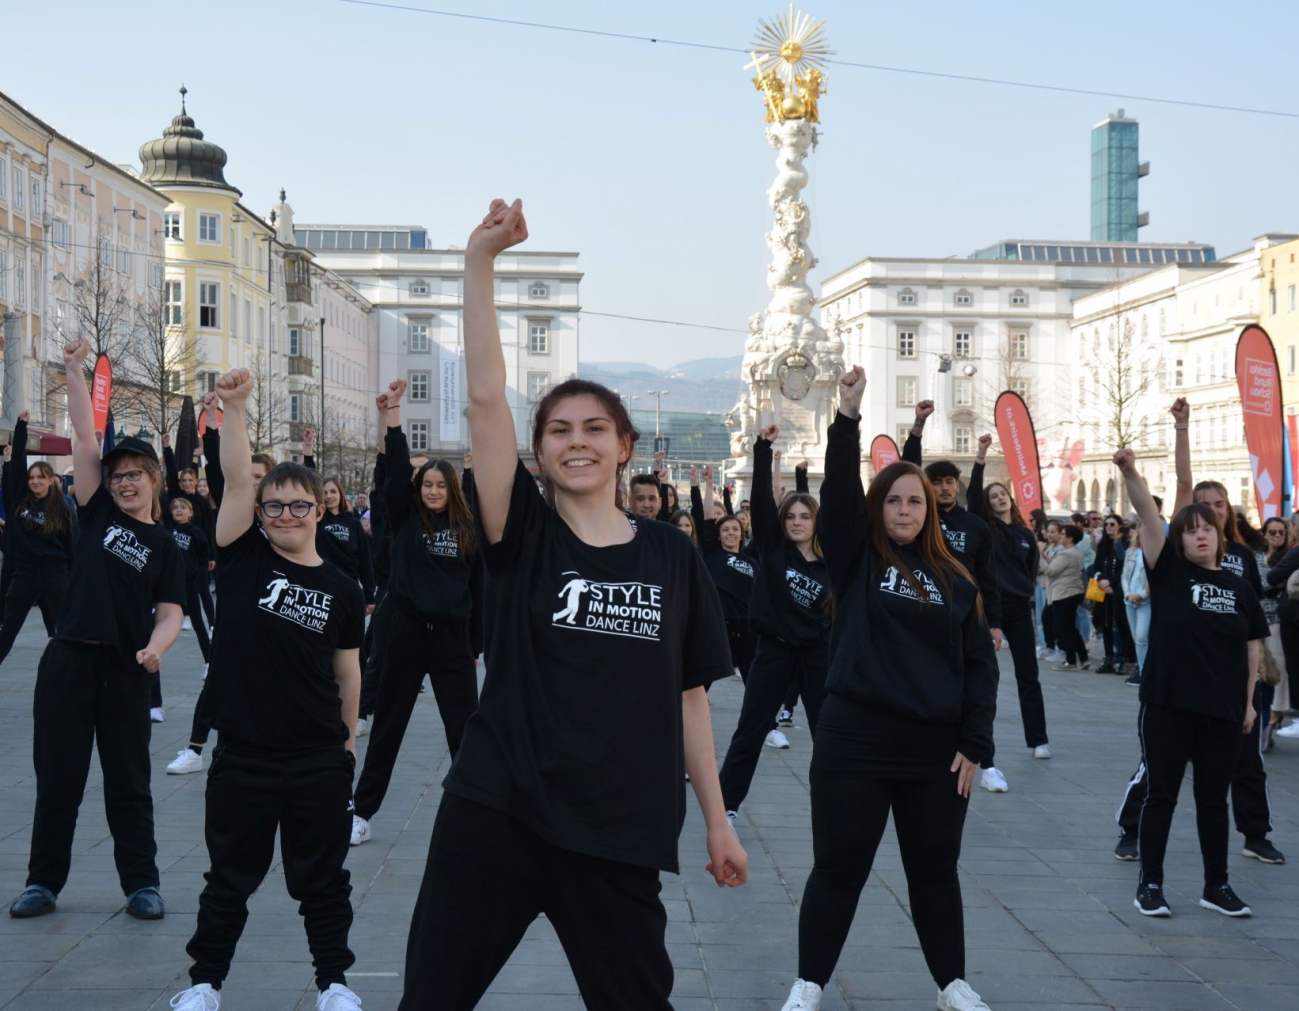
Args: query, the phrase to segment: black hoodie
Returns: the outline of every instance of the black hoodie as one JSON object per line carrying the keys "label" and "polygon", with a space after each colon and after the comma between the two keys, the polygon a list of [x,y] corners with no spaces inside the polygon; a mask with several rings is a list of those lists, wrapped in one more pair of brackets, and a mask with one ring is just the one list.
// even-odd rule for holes
{"label": "black hoodie", "polygon": [[[1003,598],[1029,600],[1034,599],[1039,571],[1039,548],[1032,530],[1021,524],[1007,524],[994,515],[988,521],[993,533],[992,541],[999,595]],[[985,512],[983,493],[984,464],[976,462],[972,469],[967,490],[967,501],[970,512],[977,515]]]}

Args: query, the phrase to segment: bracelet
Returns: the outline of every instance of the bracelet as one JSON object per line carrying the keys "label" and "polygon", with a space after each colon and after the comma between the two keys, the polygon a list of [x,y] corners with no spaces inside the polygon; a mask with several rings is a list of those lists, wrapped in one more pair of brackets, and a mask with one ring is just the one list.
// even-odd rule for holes
{"label": "bracelet", "polygon": [[921,438],[923,433],[924,423],[923,421],[917,421],[913,426],[910,433],[917,438]]}
{"label": "bracelet", "polygon": [[1189,428],[1189,423],[1175,424],[1175,431],[1187,431]]}

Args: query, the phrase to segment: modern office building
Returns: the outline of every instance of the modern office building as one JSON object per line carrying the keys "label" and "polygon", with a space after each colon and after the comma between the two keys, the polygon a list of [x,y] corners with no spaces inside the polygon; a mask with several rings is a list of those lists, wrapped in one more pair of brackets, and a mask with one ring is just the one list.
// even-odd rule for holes
{"label": "modern office building", "polygon": [[1112,242],[1136,242],[1139,228],[1148,224],[1148,215],[1138,210],[1138,180],[1149,173],[1149,163],[1140,163],[1138,153],[1139,125],[1136,120],[1125,117],[1124,110],[1120,109],[1093,127],[1091,135],[1091,237],[1093,241]]}

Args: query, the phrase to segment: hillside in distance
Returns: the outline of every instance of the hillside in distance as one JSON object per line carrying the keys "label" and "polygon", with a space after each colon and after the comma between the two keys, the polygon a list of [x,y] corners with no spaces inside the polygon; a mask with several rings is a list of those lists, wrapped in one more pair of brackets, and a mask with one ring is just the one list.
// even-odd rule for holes
{"label": "hillside in distance", "polygon": [[743,354],[733,356],[692,359],[663,369],[641,362],[584,362],[579,365],[579,375],[638,398],[632,406],[637,410],[653,410],[656,398],[648,395],[648,390],[666,390],[669,394],[661,400],[663,411],[702,412],[724,412],[733,407],[743,388],[740,373]]}

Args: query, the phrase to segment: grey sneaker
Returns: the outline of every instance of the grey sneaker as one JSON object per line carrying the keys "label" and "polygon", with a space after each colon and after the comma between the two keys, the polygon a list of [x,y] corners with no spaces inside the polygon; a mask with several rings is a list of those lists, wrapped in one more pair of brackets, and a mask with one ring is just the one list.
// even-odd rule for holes
{"label": "grey sneaker", "polygon": [[30,918],[46,914],[54,911],[56,907],[56,897],[54,893],[45,887],[37,885],[28,885],[23,892],[11,905],[9,911],[11,917],[20,918]]}

